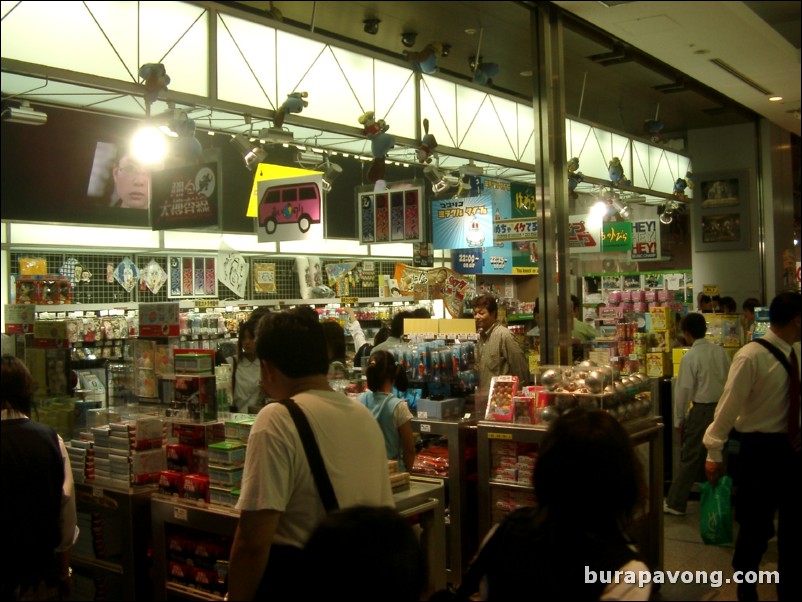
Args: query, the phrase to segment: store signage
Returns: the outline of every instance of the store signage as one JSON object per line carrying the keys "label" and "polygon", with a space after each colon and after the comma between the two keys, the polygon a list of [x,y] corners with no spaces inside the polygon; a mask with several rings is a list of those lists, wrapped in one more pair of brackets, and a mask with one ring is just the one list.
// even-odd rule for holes
{"label": "store signage", "polygon": [[401,295],[411,295],[416,298],[443,299],[444,305],[451,316],[456,318],[462,314],[464,300],[473,298],[476,293],[475,278],[471,276],[465,276],[451,269],[443,267],[427,269],[422,269],[400,263],[396,265],[394,277]]}
{"label": "store signage", "polygon": [[423,237],[422,231],[424,198],[423,187],[416,183],[393,183],[389,189],[375,192],[372,187],[360,187],[357,191],[357,201],[359,224],[359,238],[361,244],[406,243],[417,243],[422,241]]}
{"label": "store signage", "polygon": [[598,253],[601,249],[601,221],[592,221],[590,215],[579,215],[569,216],[568,233],[568,241],[569,251],[571,254],[592,253]]}
{"label": "store signage", "polygon": [[481,274],[483,271],[483,249],[456,249],[451,252],[452,260],[452,266],[455,271],[461,274]]}
{"label": "store signage", "polygon": [[613,222],[603,224],[602,237],[602,252],[625,251],[631,250],[632,246],[632,222]]}
{"label": "store signage", "polygon": [[433,267],[434,263],[433,251],[433,247],[432,243],[427,243],[413,243],[413,265],[416,267]]}
{"label": "store signage", "polygon": [[632,248],[630,252],[630,259],[634,261],[637,260],[657,260],[661,257],[660,238],[660,230],[658,220],[654,219],[648,220],[640,220],[632,223]]}
{"label": "store signage", "polygon": [[255,292],[260,293],[276,293],[276,263],[254,263],[253,268],[253,279]]}
{"label": "store signage", "polygon": [[474,197],[466,197],[432,201],[432,221],[433,245],[435,249],[477,248],[493,244],[493,224],[492,201],[488,195]]}
{"label": "store signage", "polygon": [[244,256],[228,246],[224,244],[218,254],[218,264],[221,268],[218,273],[218,278],[220,282],[226,286],[238,296],[244,299],[246,292],[246,288],[249,272],[247,261]]}
{"label": "store signage", "polygon": [[218,228],[220,220],[219,206],[220,190],[220,167],[217,161],[190,165],[153,172],[151,176],[151,194],[150,213],[152,229],[157,230],[196,228]]}
{"label": "store signage", "polygon": [[324,239],[323,224],[323,197],[322,174],[318,172],[308,172],[304,175],[262,180],[257,183],[258,204],[257,205],[255,225],[258,243],[269,242],[304,240],[320,240]]}
{"label": "store signage", "polygon": [[494,221],[494,241],[499,242],[522,241],[537,241],[537,220],[533,218],[523,219],[525,218],[518,219],[498,220]]}

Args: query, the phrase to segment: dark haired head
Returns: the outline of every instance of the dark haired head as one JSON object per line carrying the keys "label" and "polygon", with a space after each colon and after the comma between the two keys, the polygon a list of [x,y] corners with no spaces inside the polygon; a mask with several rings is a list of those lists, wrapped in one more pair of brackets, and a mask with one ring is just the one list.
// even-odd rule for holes
{"label": "dark haired head", "polygon": [[497,314],[498,310],[498,304],[496,298],[492,294],[486,293],[474,298],[473,305],[474,310],[481,308],[485,308],[489,314]]}
{"label": "dark haired head", "polygon": [[[535,491],[539,508],[546,522],[585,537],[589,534],[616,536],[627,524],[645,497],[645,484],[641,466],[634,454],[628,434],[617,420],[604,411],[576,409],[560,416],[544,437],[540,448],[534,477]],[[594,491],[604,491],[604,495],[593,495]]]}
{"label": "dark haired head", "polygon": [[387,351],[380,350],[370,355],[366,372],[367,384],[369,389],[374,392],[379,392],[387,381],[391,381],[398,391],[405,391],[409,388],[408,378],[405,369],[401,364],[397,363],[394,355]]}
{"label": "dark haired head", "polygon": [[418,319],[431,319],[431,313],[425,307],[419,307],[411,312],[411,317]]}
{"label": "dark haired head", "polygon": [[388,326],[382,326],[376,333],[374,337],[373,345],[376,346],[385,341],[390,336],[391,330]]}
{"label": "dark haired head", "polygon": [[336,360],[341,361],[345,361],[346,351],[346,342],[344,328],[335,320],[322,320],[321,324],[327,345],[328,358],[330,362]]}
{"label": "dark haired head", "polygon": [[571,298],[572,306],[572,310],[575,311],[580,308],[580,303],[579,298],[575,295],[572,294],[570,297]]}
{"label": "dark haired head", "polygon": [[724,296],[719,299],[719,308],[722,313],[732,314],[737,313],[737,304],[734,298],[730,296]]}
{"label": "dark haired head", "polygon": [[705,337],[706,331],[706,321],[702,313],[689,313],[682,318],[680,322],[679,328],[681,332],[688,332],[695,339],[701,339]]}
{"label": "dark haired head", "polygon": [[297,309],[267,314],[260,321],[257,333],[256,351],[260,360],[270,361],[281,373],[290,378],[299,378],[316,375],[327,375],[329,364],[325,337],[316,313]]}
{"label": "dark haired head", "polygon": [[801,315],[802,311],[802,295],[797,292],[784,292],[777,295],[771,302],[769,309],[770,324],[773,326],[785,326]]}
{"label": "dark haired head", "polygon": [[3,409],[11,409],[24,414],[30,417],[33,403],[33,395],[35,388],[35,384],[29,370],[23,361],[10,355],[2,355],[2,403]]}
{"label": "dark haired head", "polygon": [[748,311],[754,313],[756,307],[760,307],[761,303],[758,299],[754,298],[748,298],[743,302],[742,307],[743,311]]}
{"label": "dark haired head", "polygon": [[[370,602],[381,599],[390,602],[415,602],[422,599],[427,577],[426,561],[418,539],[410,523],[393,508],[356,506],[330,513],[311,535],[304,549],[303,565],[308,568],[313,578],[307,580],[309,599],[320,600],[331,598],[332,591],[347,592],[347,599],[358,602]],[[359,578],[354,577],[355,561],[359,568]]]}
{"label": "dark haired head", "polygon": [[256,330],[258,325],[259,317],[254,319],[253,315],[247,320],[240,323],[238,334],[238,359],[242,359],[244,351],[243,348],[243,340],[245,333],[250,334],[255,340],[256,334]]}
{"label": "dark haired head", "polygon": [[404,323],[407,318],[412,316],[411,312],[407,311],[400,311],[394,315],[391,324],[390,331],[390,336],[396,338],[400,338],[404,333]]}

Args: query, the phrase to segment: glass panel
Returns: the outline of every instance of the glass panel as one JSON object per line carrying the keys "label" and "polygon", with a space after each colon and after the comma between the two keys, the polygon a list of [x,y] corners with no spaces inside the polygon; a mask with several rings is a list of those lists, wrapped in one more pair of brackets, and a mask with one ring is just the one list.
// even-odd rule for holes
{"label": "glass panel", "polygon": [[218,94],[219,99],[257,107],[263,107],[275,110],[280,103],[276,103],[275,39],[276,33],[275,29],[226,15],[218,15],[217,32],[217,72]]}
{"label": "glass panel", "polygon": [[440,145],[457,147],[457,104],[455,100],[456,88],[455,84],[444,80],[424,75],[421,80],[420,102],[421,106],[421,119],[426,118],[430,121],[430,131],[435,137]]}
{"label": "glass panel", "polygon": [[416,122],[415,109],[415,83],[414,72],[407,68],[376,61],[376,84],[375,91],[376,105],[375,110],[377,116],[382,116],[391,127],[390,131],[393,135],[415,139],[415,126]]}

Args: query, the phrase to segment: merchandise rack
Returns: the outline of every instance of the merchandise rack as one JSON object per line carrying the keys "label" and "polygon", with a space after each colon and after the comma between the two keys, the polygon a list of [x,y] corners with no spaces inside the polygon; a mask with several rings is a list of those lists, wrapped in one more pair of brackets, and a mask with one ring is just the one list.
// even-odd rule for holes
{"label": "merchandise rack", "polygon": [[[446,535],[448,546],[447,576],[450,583],[458,585],[470,559],[477,547],[478,535],[476,520],[476,463],[469,464],[466,458],[466,448],[470,446],[476,447],[476,421],[472,419],[453,419],[449,420],[413,418],[412,423],[413,431],[423,436],[431,435],[445,437],[447,441],[449,464],[448,477],[425,476],[430,479],[442,479],[446,496],[446,506],[449,516],[449,523]],[[416,478],[422,475],[413,473]]]}
{"label": "merchandise rack", "polygon": [[[629,435],[636,453],[643,463],[649,494],[642,514],[636,517],[631,532],[651,570],[662,570],[663,562],[663,424],[660,417],[647,417],[621,423]],[[547,431],[545,427],[486,421],[479,421],[477,427],[479,486],[479,532],[481,538],[488,532],[493,523],[492,492],[503,490],[522,492],[533,492],[533,486],[499,482],[490,480],[491,468],[491,446],[493,441],[504,441],[539,445]]]}

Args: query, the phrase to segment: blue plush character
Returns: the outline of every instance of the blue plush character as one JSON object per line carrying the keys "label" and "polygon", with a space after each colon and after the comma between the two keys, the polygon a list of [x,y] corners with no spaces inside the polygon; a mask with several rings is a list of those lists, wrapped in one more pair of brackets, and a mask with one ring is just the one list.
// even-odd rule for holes
{"label": "blue plush character", "polygon": [[685,175],[685,183],[686,181],[688,187],[692,190],[694,189],[694,177],[692,172],[688,171]]}
{"label": "blue plush character", "polygon": [[492,78],[496,76],[500,73],[500,68],[498,64],[494,63],[485,63],[483,62],[479,64],[474,73],[473,82],[480,85],[492,85]]}
{"label": "blue plush character", "polygon": [[685,190],[688,185],[684,178],[678,178],[674,184],[673,191],[674,195],[680,198],[686,198]]}
{"label": "blue plush character", "polygon": [[139,77],[144,80],[145,93],[144,97],[148,106],[152,104],[157,100],[160,93],[167,88],[170,82],[170,77],[166,74],[166,70],[164,65],[160,63],[148,63],[141,66],[139,70]]}
{"label": "blue plush character", "polygon": [[432,74],[437,72],[437,58],[441,55],[443,48],[442,44],[438,42],[430,42],[421,52],[405,52],[405,56],[406,60],[412,63],[413,69],[417,72],[421,72],[427,74]]}
{"label": "blue plush character", "polygon": [[305,92],[294,92],[289,94],[284,102],[277,110],[273,121],[274,127],[281,128],[283,125],[286,114],[291,113],[300,113],[304,108],[308,106],[308,102],[304,99],[308,97],[308,93],[304,91]]}
{"label": "blue plush character", "polygon": [[661,137],[660,134],[664,128],[664,123],[656,119],[649,119],[644,122],[644,129],[647,134],[652,142],[656,143],[661,141]]}
{"label": "blue plush character", "polygon": [[613,157],[608,166],[608,171],[612,184],[618,186],[627,186],[631,185],[631,181],[627,179],[624,173],[623,167],[618,157]]}

